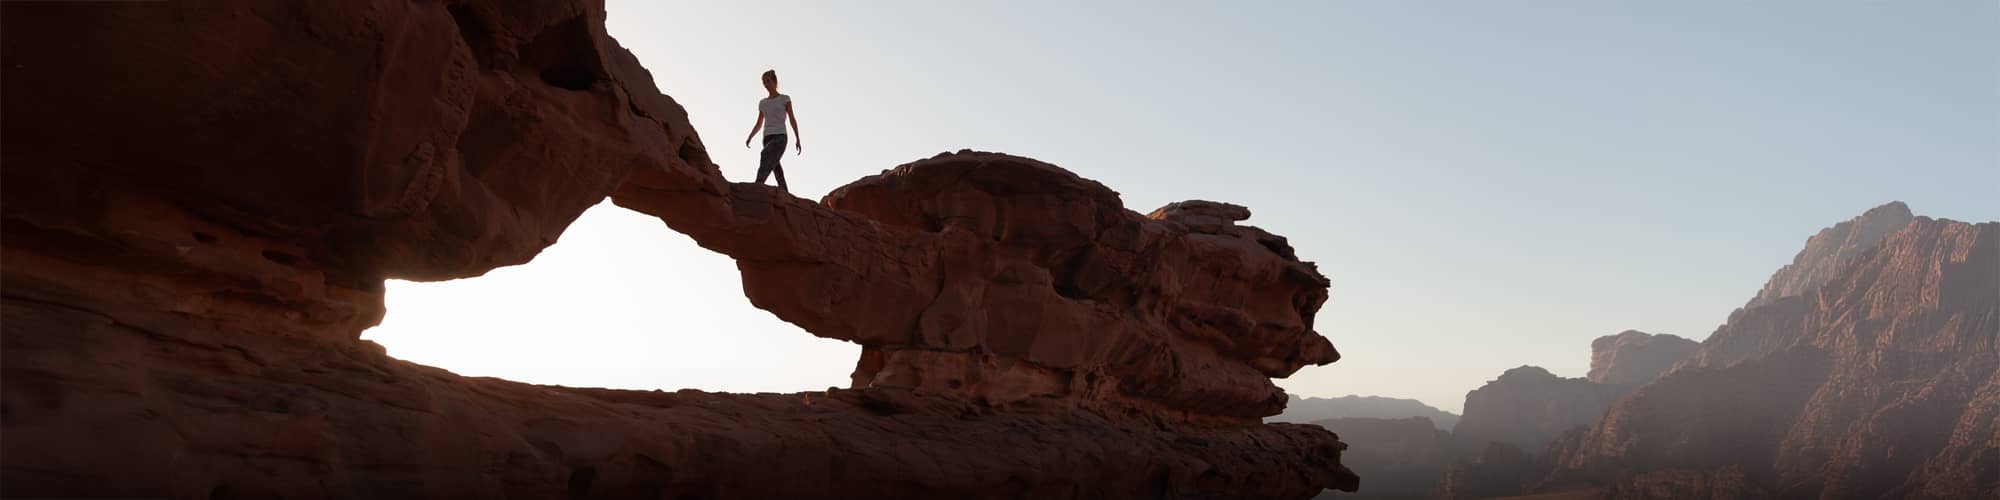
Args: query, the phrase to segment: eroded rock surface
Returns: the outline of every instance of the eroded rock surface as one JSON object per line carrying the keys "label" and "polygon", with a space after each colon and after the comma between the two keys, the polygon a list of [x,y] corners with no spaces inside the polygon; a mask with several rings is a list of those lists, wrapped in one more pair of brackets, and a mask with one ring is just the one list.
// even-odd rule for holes
{"label": "eroded rock surface", "polygon": [[1762,289],[1745,307],[1754,307],[1769,304],[1785,297],[1801,295],[1836,277],[1846,260],[1875,247],[1888,235],[1908,225],[1915,217],[1907,205],[1899,201],[1875,207],[1854,218],[1824,229],[1808,239],[1805,247],[1795,256],[1794,261],[1775,272]]}
{"label": "eroded rock surface", "polygon": [[[1517,442],[1526,453],[1487,453],[1450,466],[1445,483],[1446,496],[1478,498],[1538,493],[1534,498],[1580,495],[1616,499],[1719,498],[1857,498],[1964,499],[2000,497],[2000,335],[2000,223],[1971,223],[1911,216],[1903,203],[1890,203],[1814,235],[1794,263],[1777,273],[1761,294],[1688,355],[1679,354],[1684,340],[1652,345],[1667,336],[1627,332],[1594,341],[1591,380],[1560,379],[1532,367],[1518,368],[1470,395],[1455,439],[1479,439],[1481,435],[1549,436],[1529,423],[1558,421],[1565,417],[1536,410],[1590,385],[1626,392],[1589,425],[1553,435],[1545,448]],[[1512,429],[1498,429],[1496,422],[1513,422]],[[1637,351],[1644,363],[1629,364]]]}
{"label": "eroded rock surface", "polygon": [[1495,379],[1467,394],[1464,415],[1453,429],[1455,438],[1474,443],[1491,441],[1508,443],[1530,453],[1540,452],[1559,436],[1573,428],[1596,422],[1615,401],[1659,376],[1690,356],[1699,345],[1684,338],[1629,330],[1618,334],[1599,337],[1592,342],[1591,370],[1585,378],[1561,378],[1540,367],[1524,366],[1508,370]]}
{"label": "eroded rock surface", "polygon": [[[1790,294],[1781,293],[1736,312],[1687,363],[1616,404],[1566,454],[1564,467],[1572,473],[1594,475],[1632,498],[1659,497],[1652,492],[1709,492],[1719,497],[1912,498],[1992,498],[2000,495],[2000,405],[2000,266],[2000,223],[1972,223],[1917,217],[1839,262],[1800,267],[1832,269],[1810,272],[1819,284]],[[1823,241],[1850,241],[1838,235],[1869,226],[1851,221],[1814,236],[1801,260]],[[1786,271],[1765,290],[1790,290]],[[1905,211],[1899,203],[1869,213]]]}
{"label": "eroded rock surface", "polygon": [[1327,280],[1309,263],[1299,262],[1284,238],[1233,222],[1249,213],[1239,206],[1220,216],[1181,207],[1224,207],[1211,202],[1183,202],[1145,217],[1124,208],[1115,192],[1053,165],[1009,155],[964,151],[913,162],[839,188],[820,205],[759,186],[729,185],[722,193],[680,192],[655,186],[656,173],[642,172],[612,198],[619,205],[653,214],[706,247],[737,257],[751,302],[820,336],[853,341],[865,347],[853,383],[960,392],[997,404],[1032,397],[1050,396],[1249,422],[1282,411],[1286,395],[1268,380],[1339,359],[1331,344],[1311,329],[1312,316],[1326,299]]}
{"label": "eroded rock surface", "polygon": [[1539,451],[1558,436],[1573,427],[1594,422],[1610,404],[1629,391],[1629,387],[1595,383],[1584,379],[1559,377],[1540,367],[1523,366],[1507,370],[1495,379],[1467,394],[1464,414],[1453,430],[1454,437],[1476,443],[1489,441],[1507,443],[1521,450]]}
{"label": "eroded rock surface", "polygon": [[[800,497],[1103,498],[1302,498],[1355,484],[1335,435],[1313,426],[1257,423],[1285,401],[1268,379],[1339,357],[1310,324],[1328,284],[1279,237],[1242,225],[1247,209],[1207,201],[1176,204],[1148,217],[1126,210],[1111,190],[1042,162],[991,153],[946,154],[861,180],[817,203],[722,179],[678,104],[654,90],[651,76],[605,33],[598,2],[382,2],[0,3],[4,146],[0,343],[2,496],[228,498],[796,498]],[[560,388],[462,376],[391,359],[358,334],[381,319],[383,278],[434,280],[473,276],[532,258],[585,209],[609,195],[738,260],[751,302],[817,334],[865,345],[851,388],[799,394],[731,395]]]}
{"label": "eroded rock surface", "polygon": [[1633,329],[1618,334],[1599,337],[1592,342],[1591,368],[1585,378],[1591,382],[1632,387],[1637,387],[1653,380],[1693,354],[1700,344],[1678,336],[1664,334],[1650,334]]}
{"label": "eroded rock surface", "polygon": [[1454,459],[1469,454],[1465,445],[1453,439],[1449,432],[1438,429],[1435,423],[1424,417],[1398,418],[1350,417],[1320,420],[1311,423],[1340,434],[1351,447],[1342,457],[1344,464],[1366,479],[1359,490],[1353,493],[1330,492],[1319,497],[1323,499],[1389,500],[1400,499],[1414,500],[1438,498],[1445,469]]}

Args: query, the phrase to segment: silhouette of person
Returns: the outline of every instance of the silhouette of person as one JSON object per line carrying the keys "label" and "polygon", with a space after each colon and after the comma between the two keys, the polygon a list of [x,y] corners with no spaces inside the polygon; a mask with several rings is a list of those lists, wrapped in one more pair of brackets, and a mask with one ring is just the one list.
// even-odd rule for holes
{"label": "silhouette of person", "polygon": [[762,74],[762,83],[768,93],[767,97],[759,101],[757,120],[745,142],[746,149],[758,135],[759,130],[763,130],[763,144],[756,182],[761,185],[768,176],[775,174],[777,186],[789,193],[780,162],[788,137],[786,133],[785,124],[788,118],[793,133],[791,140],[798,152],[802,155],[802,141],[797,136],[799,130],[790,97],[778,92],[778,80],[774,70],[768,70]]}

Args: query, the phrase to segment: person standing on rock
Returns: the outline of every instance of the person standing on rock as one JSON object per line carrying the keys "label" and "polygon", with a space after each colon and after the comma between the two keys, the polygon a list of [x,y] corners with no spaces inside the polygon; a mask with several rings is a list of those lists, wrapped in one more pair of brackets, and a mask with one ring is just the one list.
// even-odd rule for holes
{"label": "person standing on rock", "polygon": [[758,102],[759,113],[757,120],[745,142],[746,149],[758,135],[759,130],[763,130],[763,143],[756,183],[763,184],[768,176],[775,174],[776,182],[781,189],[789,192],[780,162],[787,139],[785,124],[788,119],[793,133],[791,141],[798,152],[802,155],[802,140],[798,140],[798,124],[792,110],[791,98],[778,92],[778,81],[774,70],[768,70],[762,74],[762,83],[768,93],[767,97]]}

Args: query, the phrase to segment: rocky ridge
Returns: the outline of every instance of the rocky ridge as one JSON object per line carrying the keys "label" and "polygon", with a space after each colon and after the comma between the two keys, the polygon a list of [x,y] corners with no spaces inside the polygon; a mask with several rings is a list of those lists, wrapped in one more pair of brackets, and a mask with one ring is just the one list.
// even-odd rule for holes
{"label": "rocky ridge", "polygon": [[[1722,486],[1754,496],[1841,498],[1985,498],[2000,494],[2000,442],[1993,396],[2000,388],[2000,264],[2000,223],[1969,223],[1918,216],[1838,263],[1787,267],[1820,278],[1818,285],[1736,311],[1687,363],[1614,405],[1575,445],[1561,451],[1566,474],[1593,476],[1614,484],[1616,491],[1665,491],[1669,484]],[[1844,241],[1857,223],[1848,223],[1823,231],[1809,242]],[[1901,203],[1870,211],[1896,213]]]}
{"label": "rocky ridge", "polygon": [[1341,435],[1350,448],[1342,457],[1344,464],[1366,479],[1365,486],[1355,493],[1329,492],[1317,498],[1325,499],[1355,499],[1359,500],[1422,499],[1436,498],[1446,466],[1459,457],[1470,455],[1465,445],[1424,417],[1396,418],[1347,417],[1314,421],[1312,425],[1318,425]]}
{"label": "rocky ridge", "polygon": [[1302,397],[1297,395],[1288,395],[1288,402],[1283,413],[1267,419],[1274,422],[1309,423],[1324,420],[1355,418],[1396,420],[1420,417],[1432,422],[1438,429],[1449,430],[1458,423],[1459,415],[1444,411],[1413,399],[1353,395],[1331,398]]}
{"label": "rocky ridge", "polygon": [[1635,330],[1628,330],[1615,335],[1600,337],[1592,342],[1591,368],[1585,379],[1595,383],[1636,387],[1650,382],[1693,354],[1700,344],[1678,336],[1664,334],[1650,334]]}
{"label": "rocky ridge", "polygon": [[1572,427],[1592,422],[1614,401],[1628,391],[1628,387],[1595,383],[1584,379],[1559,377],[1540,367],[1523,366],[1507,370],[1496,379],[1467,394],[1464,415],[1453,430],[1454,437],[1475,442],[1503,442],[1523,450],[1538,450]]}
{"label": "rocky ridge", "polygon": [[[1762,293],[1699,346],[1666,336],[1627,332],[1594,340],[1592,371],[1587,379],[1562,379],[1532,367],[1518,368],[1468,395],[1467,413],[1451,439],[1459,442],[1437,494],[1448,499],[1518,496],[1629,499],[1726,498],[1865,498],[1966,499],[2000,497],[2000,360],[2000,237],[2000,223],[1971,223],[1912,216],[1902,203],[1890,203],[1814,235],[1800,256],[1773,277]],[[1623,393],[1597,416],[1563,432],[1556,409],[1590,385]],[[1500,441],[1474,453],[1464,450],[1484,436],[1529,436],[1542,443]],[[1424,454],[1392,458],[1406,462]]]}

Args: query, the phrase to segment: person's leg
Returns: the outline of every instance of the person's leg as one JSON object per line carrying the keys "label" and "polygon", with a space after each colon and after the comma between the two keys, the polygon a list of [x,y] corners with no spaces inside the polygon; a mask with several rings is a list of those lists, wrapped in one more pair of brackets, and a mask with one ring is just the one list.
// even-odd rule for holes
{"label": "person's leg", "polygon": [[[761,185],[770,174],[777,168],[786,140],[784,135],[774,134],[764,136],[763,148],[760,154],[760,162],[756,182]],[[782,175],[779,181],[782,185]]]}
{"label": "person's leg", "polygon": [[[788,142],[788,135],[775,134],[766,137],[766,149],[761,160],[760,172],[767,171],[775,175],[778,187],[789,193],[782,169],[781,160],[784,149]],[[759,184],[764,176],[760,175]]]}

